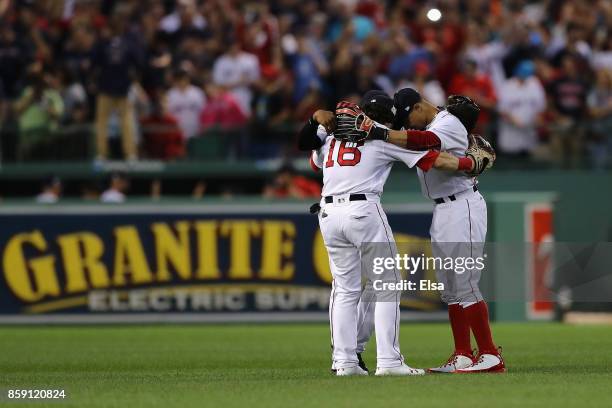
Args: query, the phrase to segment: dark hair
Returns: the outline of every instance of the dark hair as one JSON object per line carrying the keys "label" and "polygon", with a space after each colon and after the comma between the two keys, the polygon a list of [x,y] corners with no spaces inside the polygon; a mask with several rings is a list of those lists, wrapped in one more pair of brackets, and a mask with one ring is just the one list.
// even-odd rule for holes
{"label": "dark hair", "polygon": [[373,120],[382,124],[388,123],[392,123],[394,119],[393,111],[384,106],[376,103],[371,103],[363,107],[364,113]]}
{"label": "dark hair", "polygon": [[394,119],[393,106],[393,101],[384,91],[375,89],[367,92],[366,93],[361,100],[360,105],[366,115],[377,122],[382,123],[392,123]]}

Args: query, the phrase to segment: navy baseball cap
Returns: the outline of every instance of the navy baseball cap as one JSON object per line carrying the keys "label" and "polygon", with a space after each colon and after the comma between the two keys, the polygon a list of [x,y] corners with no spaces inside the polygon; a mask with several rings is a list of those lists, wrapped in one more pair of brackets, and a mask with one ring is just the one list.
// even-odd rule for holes
{"label": "navy baseball cap", "polygon": [[421,95],[415,90],[411,88],[404,88],[395,93],[393,103],[395,110],[395,118],[391,128],[398,131],[404,126],[407,118],[413,106],[422,100]]}
{"label": "navy baseball cap", "polygon": [[359,105],[362,108],[370,104],[378,104],[387,109],[392,110],[393,105],[393,101],[388,94],[381,90],[373,89],[375,90],[370,90],[365,93],[360,102]]}
{"label": "navy baseball cap", "polygon": [[366,92],[359,105],[363,109],[366,114],[376,121],[383,123],[389,123],[393,122],[394,118],[393,99],[382,90],[371,90]]}

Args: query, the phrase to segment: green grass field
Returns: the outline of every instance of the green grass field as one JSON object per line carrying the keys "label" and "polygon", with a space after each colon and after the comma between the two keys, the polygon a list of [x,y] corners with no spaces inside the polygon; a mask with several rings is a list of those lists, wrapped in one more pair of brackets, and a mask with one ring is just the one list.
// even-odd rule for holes
{"label": "green grass field", "polygon": [[[462,406],[479,407],[612,406],[609,388],[612,383],[612,327],[575,325],[535,324],[497,324],[494,328],[497,341],[504,346],[504,355],[509,369],[507,374],[467,375],[428,375],[416,378],[335,378],[329,372],[329,338],[327,325],[264,325],[254,326],[232,325],[59,327],[0,327],[0,388],[6,393],[7,388],[65,388],[68,395],[67,401],[9,404],[5,396],[0,397],[0,406],[157,407],[323,407],[332,406],[431,407]],[[402,350],[409,364],[425,367],[442,362],[450,351],[449,327],[442,324],[403,324],[401,335]],[[376,365],[373,344],[365,357],[371,369]]]}

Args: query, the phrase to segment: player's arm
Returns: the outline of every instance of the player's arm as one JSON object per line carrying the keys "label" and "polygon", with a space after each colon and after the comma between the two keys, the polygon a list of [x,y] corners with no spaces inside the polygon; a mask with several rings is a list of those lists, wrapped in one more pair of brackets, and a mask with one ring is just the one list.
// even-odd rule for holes
{"label": "player's arm", "polygon": [[442,141],[434,132],[428,130],[424,131],[416,130],[392,130],[383,125],[372,120],[362,113],[356,117],[354,128],[356,132],[363,134],[363,139],[380,140],[390,143],[398,147],[414,151],[425,151],[433,149],[441,149]]}
{"label": "player's arm", "polygon": [[452,172],[463,172],[470,173],[473,171],[475,164],[472,158],[468,157],[457,157],[449,153],[431,150],[417,162],[417,166],[423,171],[427,171],[433,168],[440,170]]}
{"label": "player's arm", "polygon": [[305,124],[298,134],[298,149],[302,151],[308,151],[317,149],[322,146],[323,142],[325,139],[321,134],[319,126],[323,126],[323,127],[327,133],[331,133],[335,127],[335,116],[333,112],[322,110],[317,110],[309,120]]}
{"label": "player's arm", "polygon": [[419,151],[432,150],[432,149],[437,150],[441,148],[441,140],[433,131],[407,130],[387,130],[387,134],[385,136],[384,132],[374,132],[371,138],[376,138],[377,135],[383,140],[394,145],[411,150]]}

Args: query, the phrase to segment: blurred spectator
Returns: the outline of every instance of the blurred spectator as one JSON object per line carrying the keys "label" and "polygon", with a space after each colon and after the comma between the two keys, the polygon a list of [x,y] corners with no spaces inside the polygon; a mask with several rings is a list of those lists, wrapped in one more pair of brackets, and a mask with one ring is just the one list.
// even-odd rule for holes
{"label": "blurred spectator", "polygon": [[584,122],[586,111],[586,100],[589,90],[589,85],[580,74],[576,57],[567,54],[562,60],[560,73],[559,77],[549,85],[549,91],[552,104],[554,119],[554,125],[551,136],[551,144],[552,152],[556,161],[565,165],[577,165],[580,161],[584,146]]}
{"label": "blurred spectator", "polygon": [[96,103],[96,123],[97,159],[102,160],[106,159],[108,155],[108,119],[114,111],[118,112],[121,122],[121,133],[123,154],[126,159],[133,160],[137,158],[136,151],[135,128],[133,107],[128,98],[128,94],[132,81],[132,69],[137,69],[141,67],[140,51],[138,46],[128,36],[126,32],[127,16],[118,13],[110,20],[110,37],[104,39],[97,45],[94,55],[94,65],[98,71],[98,95]]}
{"label": "blurred spectator", "polygon": [[190,138],[197,135],[200,129],[199,120],[199,116],[205,104],[205,96],[203,91],[198,87],[191,84],[189,74],[186,70],[182,69],[176,72],[174,76],[174,86],[168,91],[167,98],[167,106],[168,112],[176,118],[183,134],[186,139]]}
{"label": "blurred spectator", "polygon": [[599,70],[603,69],[612,70],[612,27],[610,27],[604,31],[600,31],[596,37],[596,47],[593,51],[592,60],[592,64],[594,69]]}
{"label": "blurred spectator", "polygon": [[196,182],[192,191],[192,198],[195,200],[199,200],[203,198],[206,193],[207,188],[207,184],[204,180],[200,180]]}
{"label": "blurred spectator", "polygon": [[96,35],[92,28],[81,24],[75,27],[71,30],[62,55],[63,64],[66,70],[66,77],[74,81],[78,81],[81,85],[91,87],[87,90],[93,93],[95,90],[94,85],[91,81],[91,77],[94,69],[93,63],[96,39]]}
{"label": "blurred spectator", "polygon": [[126,201],[126,193],[129,188],[129,181],[126,175],[120,172],[116,172],[111,175],[108,189],[104,191],[100,197],[100,201],[104,203],[122,203]]}
{"label": "blurred spectator", "polygon": [[250,116],[251,112],[252,92],[251,87],[260,77],[259,61],[255,55],[242,51],[238,42],[234,38],[229,38],[228,51],[217,59],[214,65],[213,72],[213,80],[216,85],[221,86],[229,90],[231,94],[235,97],[243,113],[246,117]]}
{"label": "blurred spectator", "polygon": [[612,68],[597,71],[595,86],[587,98],[589,113],[591,118],[590,123],[591,142],[589,146],[590,154],[593,165],[597,168],[602,168],[609,162],[612,151]]}
{"label": "blurred spectator", "polygon": [[57,78],[50,72],[41,71],[43,69],[39,67],[34,69],[30,74],[30,85],[25,88],[21,96],[14,104],[14,110],[18,117],[18,122],[20,135],[18,147],[18,157],[22,159],[28,157],[36,145],[48,139],[50,133],[56,129],[59,121],[63,113],[64,107],[61,95],[57,90],[59,84]]}
{"label": "blurred spectator", "polygon": [[513,77],[506,81],[501,88],[499,93],[498,110],[500,114],[500,124],[498,138],[498,146],[500,153],[519,155],[532,154],[538,145],[536,128],[540,114],[546,109],[546,98],[543,86],[535,75],[535,65],[532,61],[524,60],[515,69]]}
{"label": "blurred spectator", "polygon": [[508,46],[503,42],[501,38],[488,38],[492,34],[475,21],[471,20],[467,26],[467,34],[465,48],[465,57],[476,62],[478,71],[488,76],[491,80],[496,90],[502,85],[506,78],[502,63],[502,61],[508,50]]}
{"label": "blurred spectator", "polygon": [[294,79],[294,88],[293,99],[294,103],[299,103],[312,88],[319,89],[322,87],[321,76],[327,74],[328,66],[325,61],[315,57],[310,44],[305,35],[301,34],[297,36],[297,52],[291,57],[292,65],[291,63]]}
{"label": "blurred spectator", "polygon": [[252,127],[254,137],[262,141],[278,143],[282,139],[282,135],[287,125],[291,123],[292,118],[291,100],[292,84],[290,76],[272,65],[265,65],[262,69],[262,80],[257,84],[254,100],[254,105]]}
{"label": "blurred spectator", "polygon": [[233,93],[227,91],[222,87],[217,86],[209,83],[206,87],[207,101],[200,115],[200,123],[203,130],[215,127],[228,129],[239,127],[245,125],[248,119],[244,112],[241,108],[238,101]]}
{"label": "blurred spectator", "polygon": [[42,189],[40,193],[36,197],[36,202],[40,203],[51,204],[56,203],[59,201],[62,191],[62,183],[61,179],[55,176],[50,176],[43,184]]}
{"label": "blurred spectator", "polygon": [[279,36],[277,19],[270,12],[268,4],[264,2],[254,2],[245,4],[245,9],[241,18],[236,27],[236,35],[244,50],[257,56],[261,65],[279,63],[278,47]]}
{"label": "blurred spectator", "polygon": [[297,174],[294,167],[289,164],[284,164],[278,171],[272,183],[266,186],[263,192],[264,198],[320,198],[321,192],[321,185],[317,182]]}
{"label": "blurred spectator", "polygon": [[0,20],[0,77],[5,87],[5,94],[10,100],[19,97],[22,93],[24,74],[28,65],[32,62],[34,50],[32,45],[27,42],[25,38],[20,38],[12,27],[4,20]]}
{"label": "blurred spectator", "polygon": [[395,49],[389,65],[389,76],[395,81],[399,81],[403,79],[408,79],[412,77],[414,73],[415,65],[419,62],[424,62],[431,63],[432,57],[430,52],[426,49],[412,42],[404,32],[405,31],[400,31],[395,34],[393,38]]}
{"label": "blurred spectator", "polygon": [[[430,22],[425,15],[434,3],[425,1],[383,2],[370,0],[296,1],[148,0],[46,1],[0,1],[0,81],[4,89],[4,110],[1,142],[5,161],[15,159],[18,145],[24,148],[22,159],[60,159],[56,149],[33,148],[50,133],[76,148],[60,158],[85,159],[90,150],[89,125],[94,120],[98,159],[116,155],[135,160],[138,149],[151,150],[145,137],[140,139],[139,124],[160,116],[150,112],[150,103],[167,94],[170,108],[186,137],[197,135],[200,126],[218,139],[242,139],[240,150],[251,159],[281,157],[298,122],[309,116],[315,105],[333,106],[338,99],[358,100],[367,89],[381,89],[391,94],[399,87],[411,86],[439,105],[447,94],[462,93],[472,97],[484,108],[477,131],[492,136],[507,132],[508,120],[492,115],[499,96],[501,106],[505,104],[501,86],[519,86],[514,73],[523,60],[531,60],[547,93],[550,125],[538,129],[547,133],[557,157],[570,156],[578,160],[588,150],[599,167],[610,153],[602,140],[605,118],[596,106],[607,91],[603,77],[595,81],[594,72],[612,68],[612,9],[606,1],[459,1],[435,2],[442,12],[440,21]],[[20,107],[33,83],[31,73],[49,73],[53,90],[61,95],[65,112],[58,117],[46,112],[47,131],[17,131],[24,112],[6,108]],[[175,71],[188,71],[191,82],[171,76]],[[567,58],[573,59],[577,75],[568,75]],[[231,158],[232,149],[219,149],[218,157]],[[207,103],[202,106],[199,88],[205,90]],[[598,102],[584,102],[587,93]],[[533,141],[531,131],[524,135]],[[521,86],[534,82],[529,78]]]}
{"label": "blurred spectator", "polygon": [[80,81],[76,80],[68,70],[64,70],[61,74],[61,80],[60,82],[62,87],[61,94],[64,106],[64,114],[62,120],[62,124],[84,124],[88,119],[88,98],[86,90]]}
{"label": "blurred spectator", "polygon": [[444,106],[446,102],[446,95],[440,83],[436,79],[432,78],[430,65],[424,61],[420,61],[415,64],[413,78],[411,81],[405,80],[399,82],[397,89],[410,88],[416,89],[425,99],[438,106]]}
{"label": "blurred spectator", "polygon": [[181,157],[185,155],[185,138],[180,128],[180,124],[175,117],[167,112],[164,95],[159,95],[153,106],[152,112],[141,120],[141,124],[143,135],[143,150],[146,157],[155,159],[168,160],[173,160]]}
{"label": "blurred spectator", "polygon": [[491,118],[490,113],[496,106],[497,98],[491,80],[486,74],[478,72],[476,62],[467,58],[461,65],[461,70],[453,78],[450,84],[448,94],[458,94],[465,95],[473,99],[482,108],[477,126],[474,131],[476,133],[488,133],[487,130]]}
{"label": "blurred spectator", "polygon": [[357,1],[332,1],[330,5],[330,11],[335,17],[329,28],[328,38],[332,41],[336,41],[347,26],[351,26],[351,32],[355,40],[362,41],[368,37],[373,32],[375,28],[373,21],[368,16],[357,14],[356,9]]}
{"label": "blurred spectator", "polygon": [[203,29],[206,27],[206,21],[202,15],[198,12],[195,0],[177,0],[177,9],[173,12],[163,18],[160,22],[160,28],[165,31],[170,33],[174,33],[180,30],[185,30],[190,28]]}

